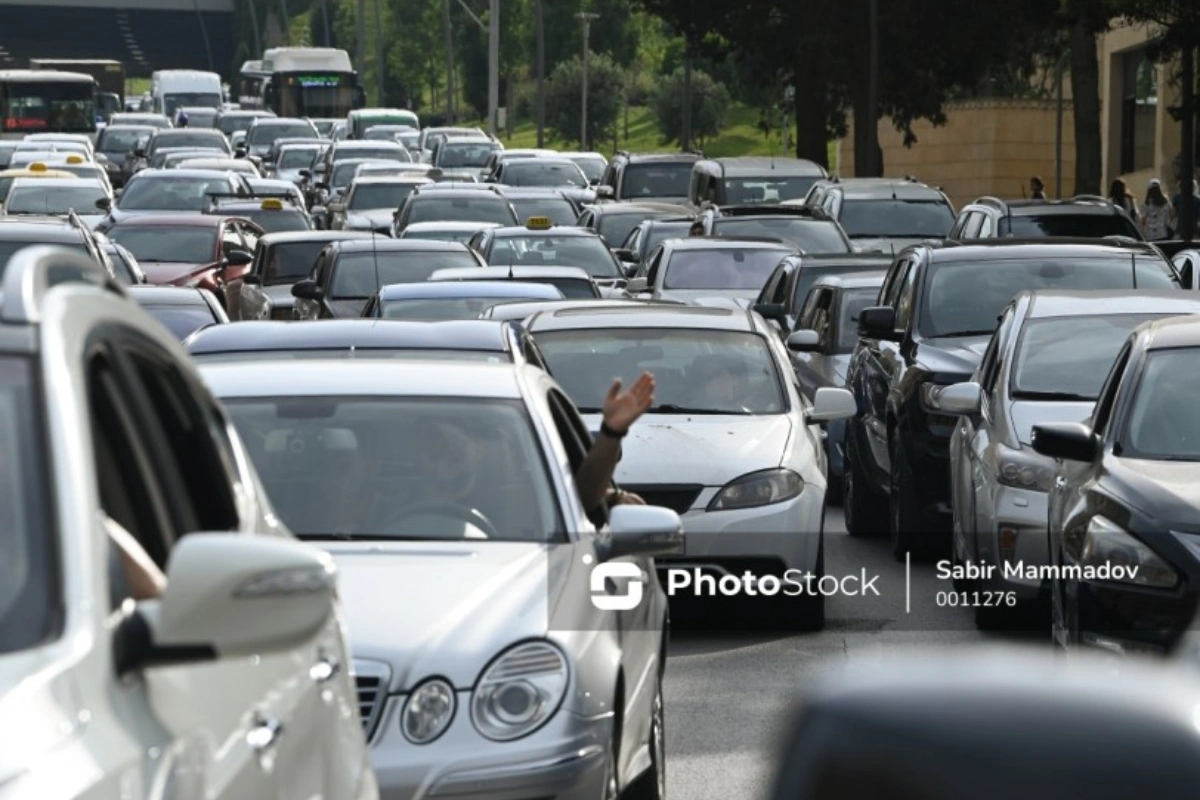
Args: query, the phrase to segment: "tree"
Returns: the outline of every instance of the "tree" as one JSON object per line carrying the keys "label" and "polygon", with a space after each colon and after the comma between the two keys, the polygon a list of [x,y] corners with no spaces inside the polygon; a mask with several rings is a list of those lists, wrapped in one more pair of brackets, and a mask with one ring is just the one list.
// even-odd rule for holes
{"label": "tree", "polygon": [[[626,84],[624,72],[612,59],[605,55],[592,53],[589,60],[588,103],[587,113],[588,121],[587,141],[594,143],[611,140],[614,134],[625,95]],[[551,74],[546,86],[546,111],[547,125],[559,139],[572,142],[581,142],[582,76],[582,60],[577,56],[559,64]]]}
{"label": "tree", "polygon": [[[716,82],[705,72],[693,69],[691,89],[691,135],[702,148],[706,139],[719,134],[726,113],[733,100],[724,85]],[[662,133],[664,144],[681,143],[684,95],[684,76],[682,67],[678,69],[667,78],[659,82],[652,95],[652,107]]]}

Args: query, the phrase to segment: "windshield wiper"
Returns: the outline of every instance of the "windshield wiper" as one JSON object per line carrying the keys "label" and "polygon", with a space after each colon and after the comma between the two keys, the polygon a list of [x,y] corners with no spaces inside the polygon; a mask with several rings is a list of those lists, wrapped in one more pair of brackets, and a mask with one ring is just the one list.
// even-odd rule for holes
{"label": "windshield wiper", "polygon": [[297,538],[303,541],[342,541],[346,542],[359,541],[395,541],[399,542],[430,541],[437,541],[426,537],[360,533],[348,533],[340,532],[338,533],[304,534],[296,534]]}
{"label": "windshield wiper", "polygon": [[994,329],[985,329],[987,330],[965,331],[959,331],[947,333],[941,333],[931,338],[956,338],[976,336],[990,336],[994,333]]}
{"label": "windshield wiper", "polygon": [[752,412],[742,410],[726,410],[720,409],[687,407],[674,404],[662,404],[648,408],[648,413],[682,414],[705,415],[744,415]]}
{"label": "windshield wiper", "polygon": [[1035,391],[1017,390],[1012,393],[1012,399],[1042,400],[1057,401],[1071,401],[1094,402],[1096,398],[1081,395],[1076,393],[1051,391]]}

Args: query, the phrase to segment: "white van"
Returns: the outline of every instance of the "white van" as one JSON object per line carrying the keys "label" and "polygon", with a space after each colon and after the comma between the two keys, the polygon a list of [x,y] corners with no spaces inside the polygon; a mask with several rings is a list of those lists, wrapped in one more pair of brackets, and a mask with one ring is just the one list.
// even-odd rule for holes
{"label": "white van", "polygon": [[185,106],[199,106],[220,109],[225,101],[221,79],[216,73],[192,70],[161,70],[153,73],[151,86],[152,110],[173,119],[178,109]]}

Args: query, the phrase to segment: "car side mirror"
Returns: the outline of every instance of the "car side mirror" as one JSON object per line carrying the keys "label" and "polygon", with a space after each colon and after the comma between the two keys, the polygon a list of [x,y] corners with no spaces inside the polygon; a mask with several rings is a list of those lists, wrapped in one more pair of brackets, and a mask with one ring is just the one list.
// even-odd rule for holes
{"label": "car side mirror", "polygon": [[930,409],[949,416],[974,416],[980,414],[982,401],[982,389],[979,383],[972,382],[965,382],[946,386],[928,385],[925,400]]}
{"label": "car side mirror", "polygon": [[307,180],[312,177],[312,171],[308,169],[301,169],[297,172],[299,176]]}
{"label": "car side mirror", "polygon": [[323,292],[316,282],[310,279],[307,279],[294,284],[290,290],[294,298],[306,300],[318,301],[323,297]]}
{"label": "car side mirror", "polygon": [[135,158],[146,158],[146,152],[144,148],[136,148],[131,152]]}
{"label": "car side mirror", "polygon": [[256,286],[261,285],[262,281],[260,276],[253,274],[247,274],[241,278],[243,284]]}
{"label": "car side mirror", "polygon": [[637,258],[635,254],[631,250],[624,248],[616,248],[612,250],[615,257],[622,262],[636,262]]}
{"label": "car side mirror", "polygon": [[1083,462],[1093,461],[1099,449],[1099,439],[1088,425],[1080,423],[1049,423],[1033,426],[1031,445],[1035,452],[1051,458]]}
{"label": "car side mirror", "polygon": [[234,158],[244,158],[247,154],[247,148],[240,145],[234,148]]}
{"label": "car side mirror", "polygon": [[345,204],[341,202],[332,202],[327,205],[326,209],[328,213],[341,213],[345,211]]}
{"label": "car side mirror", "polygon": [[625,288],[625,291],[630,294],[640,293],[647,290],[646,279],[645,277],[630,278]]}
{"label": "car side mirror", "polygon": [[608,560],[626,556],[655,556],[682,555],[685,551],[685,539],[682,522],[678,514],[670,509],[656,506],[616,505],[609,511],[609,535],[605,555]]}
{"label": "car side mirror", "polygon": [[167,584],[160,599],[140,602],[137,613],[128,617],[118,635],[118,671],[123,674],[133,670],[188,661],[208,661],[290,651],[317,638],[334,615],[336,572],[331,556],[294,540],[266,537],[231,536],[228,532],[190,533],[175,544],[166,569]]}
{"label": "car side mirror", "polygon": [[319,180],[314,184],[317,189],[322,190],[329,190],[329,185],[325,181]]}
{"label": "car side mirror", "polygon": [[106,212],[111,210],[112,204],[112,199],[107,197],[103,197],[96,200],[95,207],[100,210]]}
{"label": "car side mirror", "polygon": [[853,394],[847,389],[826,387],[817,389],[813,401],[813,407],[807,412],[807,420],[810,424],[833,421],[851,418],[857,415],[858,411],[857,404]]}
{"label": "car side mirror", "polygon": [[858,335],[863,338],[890,341],[899,341],[902,335],[895,333],[895,309],[887,306],[867,308],[860,312],[858,320]]}
{"label": "car side mirror", "polygon": [[600,185],[596,187],[595,193],[598,200],[612,200],[616,197],[612,187],[607,185]]}
{"label": "car side mirror", "polygon": [[753,310],[766,319],[773,320],[782,323],[785,317],[786,309],[785,304],[775,303],[759,303],[754,305]]}
{"label": "car side mirror", "polygon": [[636,263],[629,263],[624,265],[622,271],[626,279],[630,279],[634,278],[640,268],[640,264]]}
{"label": "car side mirror", "polygon": [[798,330],[788,336],[786,343],[787,349],[792,352],[801,353],[817,352],[821,350],[822,346],[819,333],[813,330]]}
{"label": "car side mirror", "polygon": [[224,259],[225,266],[232,267],[240,267],[250,264],[253,260],[253,254],[240,250],[233,250],[228,253]]}

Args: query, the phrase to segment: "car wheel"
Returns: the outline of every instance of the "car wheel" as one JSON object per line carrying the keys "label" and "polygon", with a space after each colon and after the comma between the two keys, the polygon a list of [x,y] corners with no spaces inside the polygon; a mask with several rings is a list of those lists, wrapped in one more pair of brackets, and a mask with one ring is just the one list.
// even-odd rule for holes
{"label": "car wheel", "polygon": [[[972,590],[973,586],[973,581],[965,578],[955,577],[952,580],[952,586],[956,592],[968,592]],[[951,564],[956,576],[959,570],[965,566],[958,554],[957,545],[952,541],[952,547]]]}
{"label": "car wheel", "polygon": [[[782,620],[782,627],[792,631],[815,632],[823,630],[825,623],[825,597],[819,591],[811,595],[789,596],[781,593],[772,598],[771,619]],[[822,531],[816,563],[812,570],[813,578],[811,584],[816,586],[825,573],[824,535]]]}
{"label": "car wheel", "polygon": [[845,526],[850,536],[864,536],[877,534],[886,529],[887,520],[883,510],[882,497],[874,491],[864,469],[860,465],[853,425],[848,425],[846,435],[846,447],[842,485],[843,505]]}
{"label": "car wheel", "polygon": [[662,693],[662,686],[660,677],[653,705],[649,745],[651,764],[623,796],[623,800],[664,800],[666,796],[666,772],[664,707]]}
{"label": "car wheel", "polygon": [[904,560],[906,553],[912,552],[920,529],[920,517],[913,478],[904,450],[897,441],[893,441],[890,448],[891,456],[891,466],[889,480],[889,503],[891,544],[894,557],[899,561]]}

